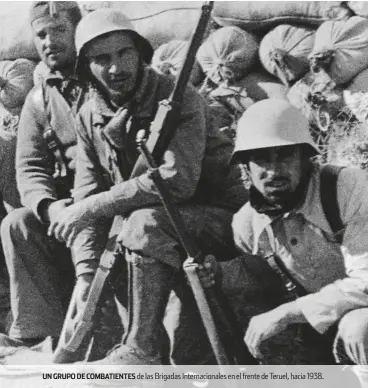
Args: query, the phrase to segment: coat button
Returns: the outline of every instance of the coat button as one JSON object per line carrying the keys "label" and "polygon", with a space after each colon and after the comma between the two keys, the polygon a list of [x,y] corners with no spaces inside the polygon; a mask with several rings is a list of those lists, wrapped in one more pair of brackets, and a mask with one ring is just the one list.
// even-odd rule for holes
{"label": "coat button", "polygon": [[297,238],[294,237],[290,239],[290,242],[292,246],[296,246],[298,243],[298,242]]}

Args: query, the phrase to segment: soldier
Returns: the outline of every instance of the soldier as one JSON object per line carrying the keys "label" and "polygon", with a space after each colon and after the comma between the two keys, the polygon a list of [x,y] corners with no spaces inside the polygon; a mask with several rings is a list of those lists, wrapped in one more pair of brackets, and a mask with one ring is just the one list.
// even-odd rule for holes
{"label": "soldier", "polygon": [[47,231],[48,227],[72,201],[70,191],[73,185],[76,147],[75,116],[85,98],[86,92],[81,82],[74,77],[76,54],[74,39],[75,28],[81,17],[81,12],[76,2],[41,2],[34,2],[30,10],[30,21],[34,35],[34,42],[41,59],[48,68],[48,74],[40,85],[34,87],[27,98],[20,118],[16,156],[17,181],[23,207],[10,213],[2,223],[1,232],[11,285],[11,306],[14,320],[10,330],[10,337],[1,336],[0,345],[8,347],[31,346],[41,342],[47,335],[57,339],[63,323],[64,316],[74,281],[74,272],[70,251]]}
{"label": "soldier", "polygon": [[[216,277],[222,273],[224,289],[234,288],[229,283],[230,273],[238,275],[236,284],[243,297],[238,300],[238,311],[248,316],[243,318],[246,330],[244,340],[253,356],[265,363],[275,361],[276,354],[272,352],[271,342],[281,335],[286,343],[297,340],[299,347],[289,351],[289,363],[325,364],[333,363],[366,365],[368,360],[368,226],[368,181],[366,173],[358,169],[348,168],[337,170],[329,166],[322,166],[310,158],[318,154],[318,150],[309,133],[308,122],[299,110],[282,100],[270,99],[256,103],[244,113],[238,125],[234,161],[248,170],[251,180],[250,201],[234,216],[233,229],[236,244],[244,255],[221,269],[212,258],[208,258],[201,272],[203,284],[210,287],[216,281]],[[250,300],[252,305],[247,311],[245,307]]]}
{"label": "soldier", "polygon": [[[193,346],[171,355],[174,362],[189,363],[199,362],[208,344],[202,337],[200,318],[194,308],[195,303],[182,278],[181,266],[185,256],[174,231],[162,207],[156,190],[145,165],[138,167],[139,173],[131,179],[130,175],[138,155],[135,142],[137,131],[143,128],[147,129],[154,117],[160,101],[167,98],[173,90],[173,79],[158,74],[148,66],[153,52],[150,43],[137,33],[124,15],[117,10],[101,9],[88,14],[79,24],[76,34],[76,44],[79,55],[78,70],[89,74],[96,88],[94,96],[80,111],[78,130],[78,154],[74,195],[75,203],[66,209],[60,217],[52,222],[51,229],[58,239],[72,245],[75,252],[80,304],[84,300],[97,267],[100,255],[105,246],[112,218],[125,213],[126,218],[119,239],[125,248],[129,271],[129,320],[122,344],[99,363],[112,364],[160,364],[164,355],[161,351],[164,313],[172,288],[177,293],[180,303],[171,305],[171,310],[176,309],[168,333],[172,344],[192,342]],[[232,143],[208,125],[208,113],[205,102],[192,87],[188,86],[183,99],[177,130],[160,163],[159,170],[175,202],[180,206],[186,225],[205,252],[214,252],[225,257],[233,254],[233,244],[230,224],[233,214],[247,195],[241,184],[229,177]],[[122,127],[108,125],[120,115],[124,115]],[[186,327],[180,338],[179,328]],[[232,192],[233,198],[227,197]]]}

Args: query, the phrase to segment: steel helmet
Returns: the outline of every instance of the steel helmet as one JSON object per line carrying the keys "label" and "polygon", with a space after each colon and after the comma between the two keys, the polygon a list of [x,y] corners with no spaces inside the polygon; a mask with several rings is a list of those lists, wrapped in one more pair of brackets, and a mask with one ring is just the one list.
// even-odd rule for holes
{"label": "steel helmet", "polygon": [[238,122],[233,160],[236,160],[240,153],[256,149],[290,145],[305,144],[311,147],[313,154],[320,153],[310,134],[308,119],[303,115],[301,111],[292,105],[287,101],[280,99],[265,99],[254,104],[245,111]]}
{"label": "steel helmet", "polygon": [[82,18],[76,29],[75,40],[76,48],[78,57],[79,57],[83,48],[87,43],[100,36],[110,32],[119,31],[127,31],[131,32],[135,43],[145,62],[150,64],[153,54],[153,49],[149,41],[137,33],[132,23],[121,11],[109,8],[101,8],[91,12]]}

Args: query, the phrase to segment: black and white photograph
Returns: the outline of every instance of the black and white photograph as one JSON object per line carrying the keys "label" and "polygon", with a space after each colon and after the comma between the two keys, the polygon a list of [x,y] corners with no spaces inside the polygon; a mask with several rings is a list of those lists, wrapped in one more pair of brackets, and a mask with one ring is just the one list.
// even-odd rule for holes
{"label": "black and white photograph", "polygon": [[93,388],[98,387],[223,388],[368,388],[368,1],[0,1],[0,386],[7,388]]}

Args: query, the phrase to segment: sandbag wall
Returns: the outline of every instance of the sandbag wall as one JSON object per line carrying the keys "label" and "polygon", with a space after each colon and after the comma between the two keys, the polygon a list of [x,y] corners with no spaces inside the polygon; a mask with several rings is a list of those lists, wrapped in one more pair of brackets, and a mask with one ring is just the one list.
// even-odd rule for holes
{"label": "sandbag wall", "polygon": [[[215,97],[223,101],[229,98],[234,102],[236,111],[246,108],[252,102],[269,97],[288,98],[306,113],[311,120],[321,124],[312,107],[318,106],[318,111],[325,109],[340,113],[340,104],[345,105],[353,100],[357,90],[356,82],[350,92],[348,86],[358,74],[368,67],[367,49],[368,45],[368,8],[365,2],[316,1],[304,2],[279,1],[275,2],[251,2],[219,1],[214,4],[213,25],[216,29],[210,45],[200,53],[192,77],[192,82],[204,90],[208,85],[203,85],[203,81],[216,86]],[[170,1],[141,2],[137,1],[79,1],[81,8],[84,13],[103,7],[120,9],[131,19],[138,32],[149,39],[157,51],[152,64],[162,72],[176,74],[183,60],[188,41],[197,22],[202,2]],[[2,3],[0,10],[0,61],[20,59],[37,60],[37,54],[32,42],[32,36],[28,23],[29,2]],[[230,46],[220,48],[221,35],[233,35],[233,39],[244,44],[243,48],[236,48],[235,56]],[[232,90],[220,87],[219,75],[229,84],[230,78],[235,80]],[[35,81],[42,78],[42,65],[37,67]],[[314,76],[316,68],[325,73],[316,80]],[[365,93],[363,86],[359,93]]]}

